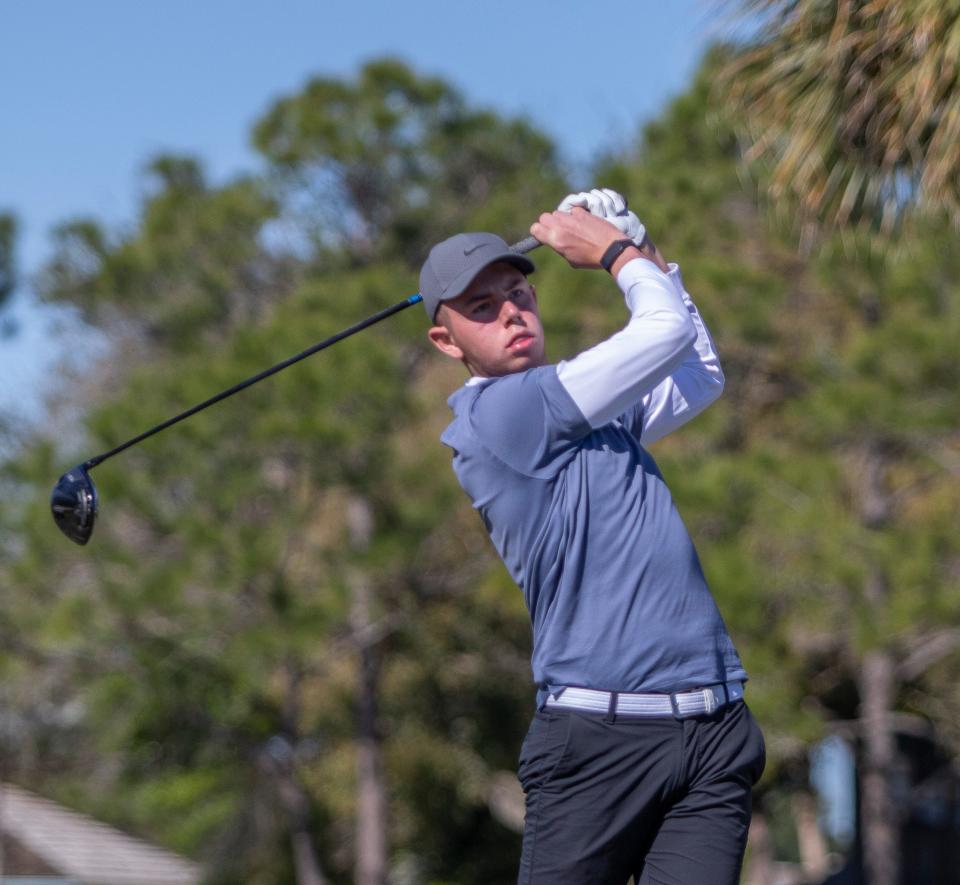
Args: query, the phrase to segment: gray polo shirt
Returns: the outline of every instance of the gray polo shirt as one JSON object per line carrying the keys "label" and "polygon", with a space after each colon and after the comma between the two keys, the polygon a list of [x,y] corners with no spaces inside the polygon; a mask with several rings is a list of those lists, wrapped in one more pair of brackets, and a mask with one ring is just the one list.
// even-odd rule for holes
{"label": "gray polo shirt", "polygon": [[[694,546],[655,462],[641,444],[651,409],[663,416],[665,401],[673,412],[696,412],[680,393],[692,389],[683,372],[701,372],[713,345],[678,277],[667,287],[668,276],[656,272],[659,293],[649,289],[649,268],[635,269],[632,277],[620,280],[636,327],[644,325],[642,301],[662,326],[664,310],[679,310],[695,332],[678,338],[674,354],[661,357],[667,369],[651,373],[651,384],[637,392],[633,406],[599,425],[600,397],[589,401],[590,421],[562,380],[566,366],[576,389],[589,390],[587,361],[546,366],[494,379],[473,379],[448,400],[455,417],[441,438],[452,449],[455,474],[481,516],[495,546],[525,598],[533,626],[533,672],[542,704],[546,692],[572,685],[619,691],[672,691],[747,677],[705,580]],[[607,366],[611,362],[596,347],[589,359]],[[681,420],[673,413],[660,419],[675,427]]]}

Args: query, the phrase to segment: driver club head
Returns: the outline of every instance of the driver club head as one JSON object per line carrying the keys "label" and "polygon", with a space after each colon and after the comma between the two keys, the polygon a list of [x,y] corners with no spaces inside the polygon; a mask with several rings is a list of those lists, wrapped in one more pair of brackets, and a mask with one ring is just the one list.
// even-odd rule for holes
{"label": "driver club head", "polygon": [[79,465],[60,477],[52,492],[51,499],[51,509],[53,517],[59,528],[66,536],[79,545],[85,545],[91,536],[98,508],[98,495],[94,484],[85,466]]}

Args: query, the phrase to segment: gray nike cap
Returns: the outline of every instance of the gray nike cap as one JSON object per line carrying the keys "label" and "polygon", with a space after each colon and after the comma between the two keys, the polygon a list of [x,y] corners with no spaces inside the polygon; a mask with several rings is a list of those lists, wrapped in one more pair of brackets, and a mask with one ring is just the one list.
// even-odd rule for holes
{"label": "gray nike cap", "polygon": [[470,232],[455,235],[434,246],[420,271],[420,291],[429,319],[433,322],[441,302],[455,298],[464,292],[479,272],[492,263],[503,261],[513,265],[526,275],[536,270],[534,263],[521,254],[512,251],[505,241],[495,234],[480,232]]}

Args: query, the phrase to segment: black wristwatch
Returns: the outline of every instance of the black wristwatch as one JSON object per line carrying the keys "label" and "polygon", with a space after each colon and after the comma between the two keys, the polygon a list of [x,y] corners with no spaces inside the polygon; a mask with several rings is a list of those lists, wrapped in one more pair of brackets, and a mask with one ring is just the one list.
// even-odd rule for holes
{"label": "black wristwatch", "polygon": [[635,241],[627,238],[614,241],[605,251],[600,260],[600,264],[607,273],[611,271],[613,265],[619,256],[629,247],[636,247]]}

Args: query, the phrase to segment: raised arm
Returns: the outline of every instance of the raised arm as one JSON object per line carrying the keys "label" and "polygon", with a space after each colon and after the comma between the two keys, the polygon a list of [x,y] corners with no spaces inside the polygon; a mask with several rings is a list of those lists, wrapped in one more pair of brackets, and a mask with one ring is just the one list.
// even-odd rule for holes
{"label": "raised arm", "polygon": [[[712,340],[693,303],[685,291],[677,267],[668,267],[652,243],[645,236],[640,247],[627,248],[610,269],[624,293],[631,316],[625,329],[573,359],[558,364],[558,377],[593,428],[629,413],[633,418],[631,429],[645,444],[659,439],[703,410],[722,392],[723,376]],[[545,214],[530,232],[564,256],[575,267],[595,267],[610,244],[624,238],[622,230],[581,209]]]}
{"label": "raised arm", "polygon": [[697,331],[696,339],[686,353],[683,362],[642,400],[639,427],[632,428],[645,445],[651,444],[686,423],[705,409],[721,395],[725,381],[719,358],[710,333],[690,295],[686,292],[678,266],[672,264],[668,275],[679,293]]}

